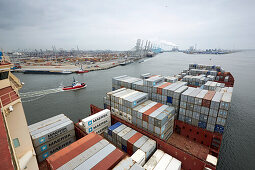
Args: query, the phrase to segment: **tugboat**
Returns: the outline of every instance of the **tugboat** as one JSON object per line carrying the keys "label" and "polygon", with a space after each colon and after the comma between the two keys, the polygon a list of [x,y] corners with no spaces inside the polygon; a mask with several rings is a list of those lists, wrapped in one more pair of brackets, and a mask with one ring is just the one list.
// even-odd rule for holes
{"label": "tugboat", "polygon": [[82,66],[81,64],[81,69],[75,72],[78,74],[83,73],[88,73],[90,71],[86,70],[83,70]]}
{"label": "tugboat", "polygon": [[86,83],[79,83],[77,80],[76,82],[74,78],[72,85],[70,86],[66,86],[62,88],[64,91],[72,90],[76,90],[81,89],[87,87]]}

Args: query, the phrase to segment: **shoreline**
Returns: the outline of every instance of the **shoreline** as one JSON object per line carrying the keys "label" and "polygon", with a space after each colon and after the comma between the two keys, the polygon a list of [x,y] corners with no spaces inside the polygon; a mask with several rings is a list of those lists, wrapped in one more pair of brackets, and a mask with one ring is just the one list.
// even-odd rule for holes
{"label": "shoreline", "polygon": [[[23,73],[26,71],[40,71],[41,73],[42,74],[51,72],[58,72],[61,74],[60,72],[65,71],[71,72],[74,73],[80,70],[81,69],[81,65],[77,65],[67,64],[66,65],[62,65],[58,66],[59,65],[51,66],[29,66],[21,65],[22,68],[20,69],[16,69],[11,71],[14,72]],[[115,67],[120,66],[121,63],[125,61],[126,60],[115,60],[113,61],[103,62],[99,62],[89,65],[82,65],[84,71],[88,71],[88,72],[92,71],[107,70]],[[136,61],[141,60],[145,58],[141,58],[139,59],[133,61]],[[32,73],[32,72],[29,74],[39,74],[37,73]],[[132,64],[131,62],[130,64]],[[51,73],[53,74],[55,73]],[[64,74],[63,72],[62,74]]]}

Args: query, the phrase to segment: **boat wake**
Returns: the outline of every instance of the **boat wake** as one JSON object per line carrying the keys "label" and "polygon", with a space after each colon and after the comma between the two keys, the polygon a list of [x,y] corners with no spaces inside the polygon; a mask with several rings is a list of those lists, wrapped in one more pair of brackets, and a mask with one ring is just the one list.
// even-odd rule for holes
{"label": "boat wake", "polygon": [[[64,90],[60,87],[61,88],[49,89],[45,90],[37,91],[30,92],[20,93],[20,98],[21,96],[22,102],[24,102],[33,101],[41,98],[49,94],[51,94],[61,92]],[[22,101],[25,99],[32,99],[27,101]]]}

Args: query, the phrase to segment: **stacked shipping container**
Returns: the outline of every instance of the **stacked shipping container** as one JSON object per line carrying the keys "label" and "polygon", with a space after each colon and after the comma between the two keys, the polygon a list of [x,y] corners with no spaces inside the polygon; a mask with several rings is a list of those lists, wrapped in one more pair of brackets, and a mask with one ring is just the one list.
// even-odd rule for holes
{"label": "stacked shipping container", "polygon": [[87,134],[91,133],[92,132],[96,132],[94,133],[100,134],[104,132],[110,125],[111,127],[111,123],[110,110],[106,109],[103,110],[91,116],[87,117],[80,122],[79,124],[81,128],[85,130]]}
{"label": "stacked shipping container", "polygon": [[230,104],[233,88],[223,88],[220,92],[204,90],[189,87],[189,89],[182,94],[180,106],[179,117],[178,119],[187,123],[194,125],[212,132],[216,132],[223,133]]}
{"label": "stacked shipping container", "polygon": [[61,170],[70,169],[78,169],[76,170],[83,169],[112,169],[120,161],[125,157],[125,154],[117,148],[102,137],[94,133],[87,134],[88,135],[73,143],[69,146],[52,155],[46,159],[50,169],[56,170],[55,169]]}
{"label": "stacked shipping container", "polygon": [[29,130],[37,156],[37,160],[40,162],[42,161],[49,156],[63,148],[67,146],[76,140],[75,135],[73,122],[63,114],[61,114],[51,118],[38,122],[29,126]]}

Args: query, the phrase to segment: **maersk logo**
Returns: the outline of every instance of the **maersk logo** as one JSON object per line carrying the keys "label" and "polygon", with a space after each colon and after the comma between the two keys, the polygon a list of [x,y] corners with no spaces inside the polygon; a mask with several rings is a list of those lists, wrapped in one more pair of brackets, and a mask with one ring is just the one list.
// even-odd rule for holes
{"label": "maersk logo", "polygon": [[43,151],[47,149],[47,145],[45,145],[41,147],[41,151]]}
{"label": "maersk logo", "polygon": [[133,104],[135,107],[137,103],[136,102],[135,100],[133,103]]}
{"label": "maersk logo", "polygon": [[39,139],[39,142],[40,144],[45,142],[45,137],[43,137]]}
{"label": "maersk logo", "polygon": [[48,157],[49,155],[49,153],[47,152],[42,155],[42,156],[44,159]]}
{"label": "maersk logo", "polygon": [[92,120],[88,122],[88,126],[92,125]]}
{"label": "maersk logo", "polygon": [[90,129],[89,127],[89,133],[93,131],[93,130],[92,126]]}
{"label": "maersk logo", "polygon": [[157,83],[153,82],[153,86]]}

